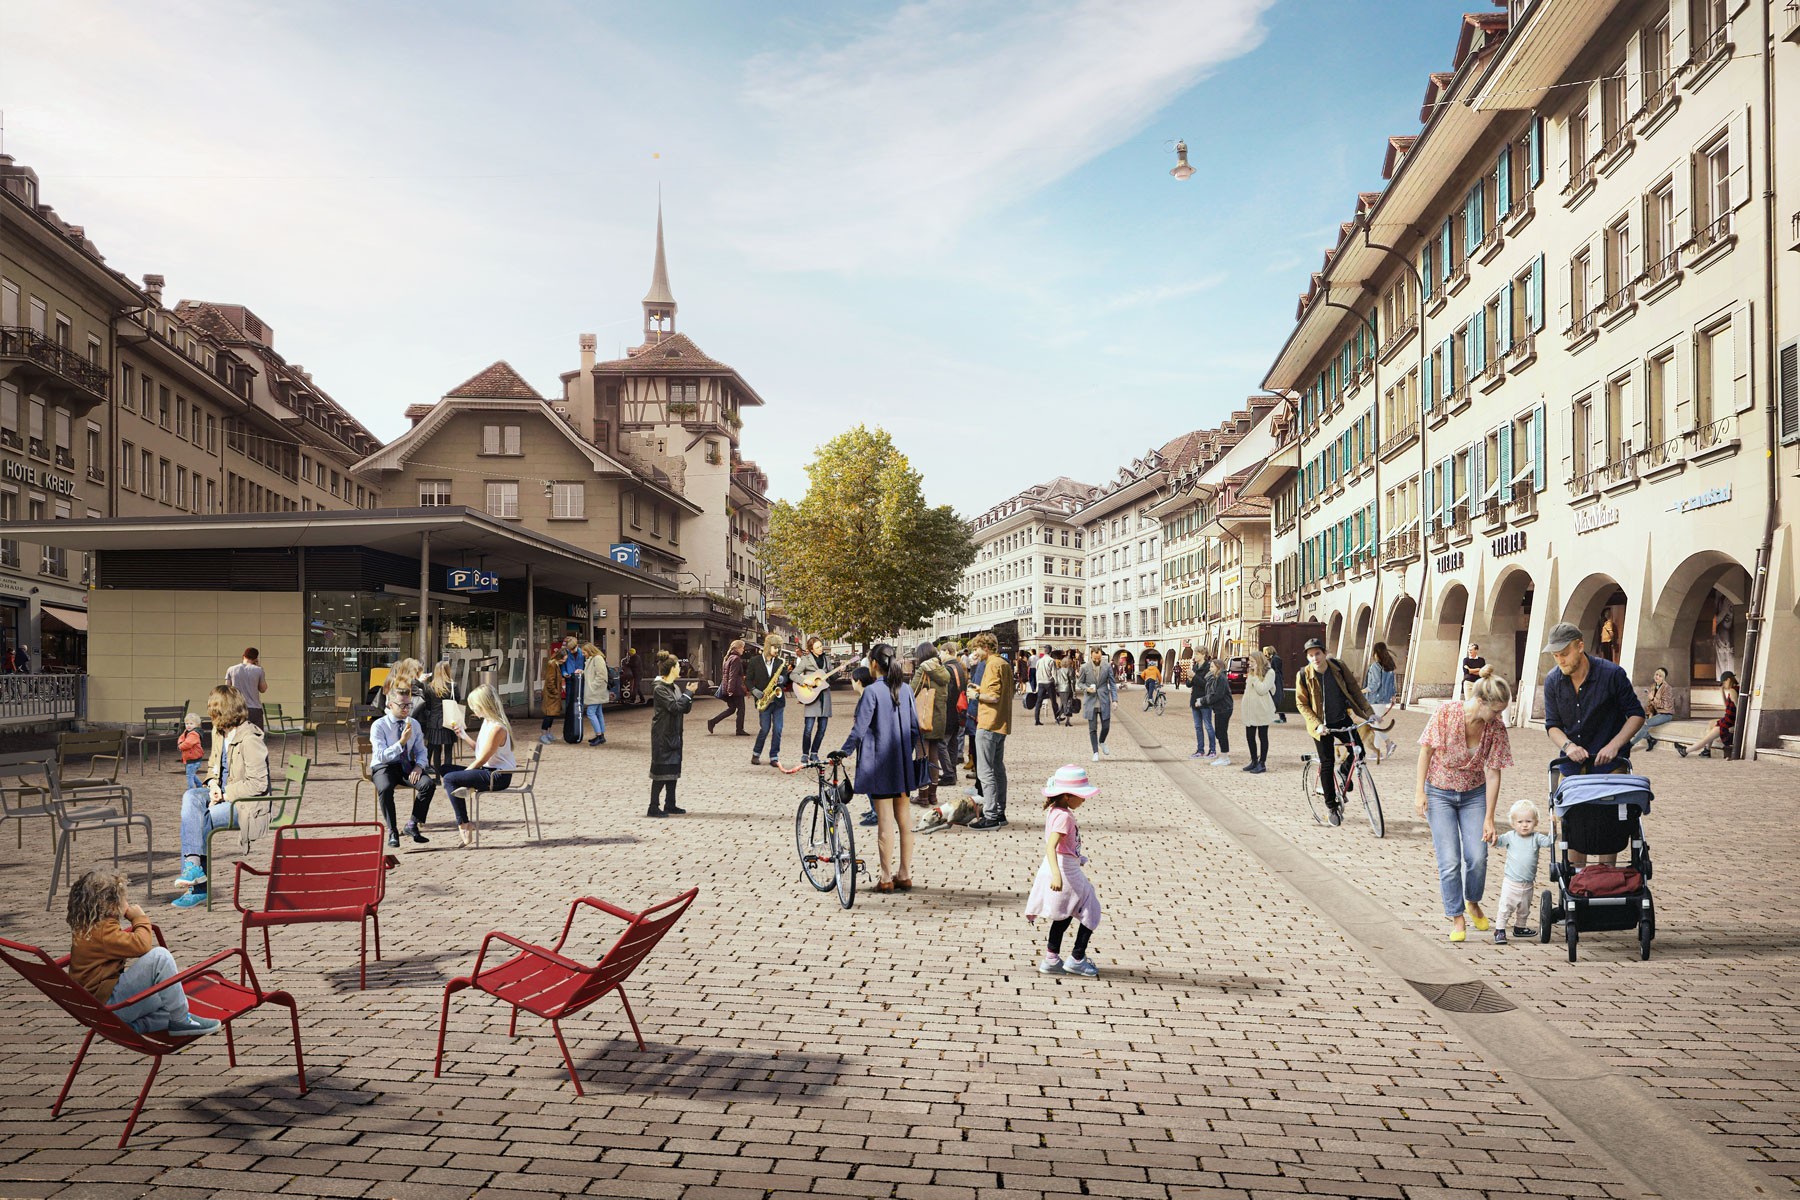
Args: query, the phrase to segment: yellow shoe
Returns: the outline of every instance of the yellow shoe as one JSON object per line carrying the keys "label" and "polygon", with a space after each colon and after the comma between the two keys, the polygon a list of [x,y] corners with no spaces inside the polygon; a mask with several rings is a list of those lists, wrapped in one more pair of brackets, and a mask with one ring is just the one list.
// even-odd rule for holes
{"label": "yellow shoe", "polygon": [[1461,943],[1466,941],[1466,930],[1461,928],[1454,928],[1449,935],[1449,940],[1454,943]]}
{"label": "yellow shoe", "polygon": [[1472,906],[1466,906],[1466,911],[1476,930],[1485,932],[1491,928],[1491,923],[1489,919],[1485,917],[1475,915]]}

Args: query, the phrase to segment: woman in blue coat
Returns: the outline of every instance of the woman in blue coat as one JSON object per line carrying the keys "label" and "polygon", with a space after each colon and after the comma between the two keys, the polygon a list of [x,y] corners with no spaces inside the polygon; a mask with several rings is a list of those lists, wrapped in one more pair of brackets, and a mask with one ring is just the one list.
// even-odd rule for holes
{"label": "woman in blue coat", "polygon": [[[882,642],[871,649],[868,658],[872,679],[858,701],[852,731],[841,749],[843,754],[856,753],[857,763],[853,778],[853,790],[868,797],[877,813],[880,871],[879,892],[906,891],[913,886],[911,867],[913,832],[903,813],[908,794],[921,784],[923,763],[921,734],[913,692],[897,662],[894,647]],[[898,871],[890,870],[890,836],[897,836],[899,857]]]}

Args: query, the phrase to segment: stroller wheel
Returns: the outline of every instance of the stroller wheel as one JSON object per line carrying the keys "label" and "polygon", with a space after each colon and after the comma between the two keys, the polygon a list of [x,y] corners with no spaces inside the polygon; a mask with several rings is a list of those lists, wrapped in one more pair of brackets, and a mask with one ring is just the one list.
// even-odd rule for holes
{"label": "stroller wheel", "polygon": [[1568,961],[1572,963],[1577,961],[1578,932],[1574,920],[1567,920],[1565,924],[1565,937],[1568,955]]}
{"label": "stroller wheel", "polygon": [[1554,914],[1552,896],[1550,890],[1544,890],[1541,895],[1540,902],[1539,937],[1541,944],[1547,944],[1551,938],[1553,918]]}
{"label": "stroller wheel", "polygon": [[1640,960],[1648,960],[1651,953],[1651,945],[1655,935],[1655,919],[1653,910],[1647,904],[1642,913],[1638,931],[1640,944]]}

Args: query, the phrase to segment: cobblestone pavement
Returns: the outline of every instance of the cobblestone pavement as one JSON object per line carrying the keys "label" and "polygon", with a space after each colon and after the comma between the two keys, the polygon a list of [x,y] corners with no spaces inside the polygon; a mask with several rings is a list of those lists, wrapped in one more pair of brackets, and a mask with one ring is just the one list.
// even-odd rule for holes
{"label": "cobblestone pavement", "polygon": [[[482,850],[458,851],[448,823],[393,873],[383,915],[384,959],[357,991],[354,931],[342,925],[277,930],[266,982],[298,997],[312,1091],[296,1096],[284,1020],[259,1014],[242,1022],[236,1071],[215,1041],[169,1060],[126,1152],[113,1147],[143,1074],[143,1061],[107,1045],[93,1050],[59,1121],[48,1112],[79,1038],[63,1015],[6,972],[7,1025],[0,1032],[0,1195],[646,1196],[1163,1197],[1314,1195],[1426,1198],[1638,1195],[1593,1147],[1449,1028],[1437,1012],[1203,815],[1131,736],[1181,745],[1180,710],[1157,721],[1131,716],[1115,727],[1113,758],[1087,762],[1085,730],[1024,725],[1009,743],[1013,826],[994,833],[956,830],[919,839],[914,893],[860,896],[848,913],[797,879],[791,820],[803,779],[749,766],[749,742],[689,724],[683,819],[646,820],[647,718],[615,715],[605,748],[549,746],[540,783],[545,841],[529,842],[515,813],[492,804]],[[1625,939],[1592,938],[1573,967],[1555,946],[1463,948],[1494,985],[1648,1078],[1663,1096],[1749,1157],[1791,1163],[1795,1109],[1793,922],[1777,902],[1794,891],[1783,870],[1794,835],[1777,814],[1793,790],[1776,768],[1668,759],[1657,811],[1658,898],[1665,922],[1651,963],[1628,960]],[[504,1008],[466,992],[453,1002],[444,1076],[430,1074],[442,982],[468,970],[488,928],[553,942],[571,896],[593,893],[633,909],[694,884],[702,896],[630,988],[649,1051],[640,1053],[610,999],[564,1026],[588,1095],[576,1099],[544,1025],[527,1016],[511,1041]],[[1297,806],[1297,732],[1278,727],[1269,776],[1178,764],[1239,802],[1436,937],[1430,853],[1395,792],[1385,843],[1358,828],[1315,829]],[[1042,978],[1021,906],[1042,847],[1037,785],[1071,758],[1088,765],[1104,789],[1081,818],[1107,917],[1093,944],[1100,980]],[[170,911],[180,777],[170,769],[137,788],[159,834],[155,915],[184,964],[237,941],[232,911]],[[0,846],[0,910],[7,935],[65,947],[61,916],[42,912],[49,840],[33,825],[22,849]],[[354,769],[329,752],[305,802],[307,820],[349,819]],[[598,917],[570,946],[597,955],[611,932]],[[79,862],[104,861],[94,838]]]}

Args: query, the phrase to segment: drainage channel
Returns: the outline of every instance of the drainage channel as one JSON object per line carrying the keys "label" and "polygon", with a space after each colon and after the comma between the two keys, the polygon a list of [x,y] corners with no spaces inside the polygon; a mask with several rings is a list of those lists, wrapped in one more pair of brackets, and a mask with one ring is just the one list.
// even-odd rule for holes
{"label": "drainage channel", "polygon": [[1633,1077],[1610,1066],[1537,1014],[1521,1008],[1471,973],[1469,967],[1418,934],[1362,890],[1219,791],[1204,784],[1176,757],[1132,720],[1125,722],[1149,759],[1242,849],[1279,876],[1292,891],[1342,928],[1364,954],[1414,989],[1439,1013],[1443,1023],[1542,1102],[1561,1128],[1577,1131],[1589,1141],[1588,1150],[1648,1196],[1725,1198],[1787,1194],[1786,1188],[1720,1148],[1710,1135],[1673,1111]]}

